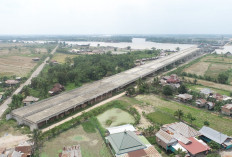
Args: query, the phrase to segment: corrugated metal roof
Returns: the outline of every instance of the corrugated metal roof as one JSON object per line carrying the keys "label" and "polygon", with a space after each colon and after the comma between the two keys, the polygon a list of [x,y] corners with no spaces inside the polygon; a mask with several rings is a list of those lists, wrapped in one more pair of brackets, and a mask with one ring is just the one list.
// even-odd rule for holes
{"label": "corrugated metal roof", "polygon": [[194,137],[200,135],[200,133],[191,127],[182,122],[177,122],[172,124],[171,123],[168,127],[168,130],[172,131],[174,133],[178,133],[182,135],[187,138],[192,137]]}
{"label": "corrugated metal roof", "polygon": [[107,130],[108,130],[110,134],[118,133],[126,131],[135,131],[135,128],[130,124],[125,124],[127,125],[123,125],[114,127],[107,128]]}
{"label": "corrugated metal roof", "polygon": [[161,129],[162,130],[159,130],[156,134],[157,137],[167,144],[170,144],[174,142],[177,142],[177,140],[172,137],[173,136],[169,134]]}
{"label": "corrugated metal roof", "polygon": [[217,131],[209,127],[203,126],[200,130],[199,132],[206,137],[220,144],[224,143],[225,141],[228,137],[228,136]]}
{"label": "corrugated metal roof", "polygon": [[191,137],[188,139],[192,142],[191,143],[186,145],[179,141],[179,144],[187,150],[193,155],[197,155],[196,154],[210,150],[210,146],[209,148],[208,146],[201,143],[196,139],[192,137]]}

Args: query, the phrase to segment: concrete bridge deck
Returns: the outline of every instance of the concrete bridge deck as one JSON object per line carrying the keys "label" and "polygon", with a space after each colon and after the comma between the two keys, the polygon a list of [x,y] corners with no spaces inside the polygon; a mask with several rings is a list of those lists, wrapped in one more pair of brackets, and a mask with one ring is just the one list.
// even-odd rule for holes
{"label": "concrete bridge deck", "polygon": [[17,120],[19,124],[24,124],[29,125],[32,129],[37,128],[39,123],[46,122],[50,119],[58,116],[63,113],[76,108],[84,104],[92,103],[92,101],[96,102],[97,99],[102,100],[102,97],[108,97],[112,95],[112,92],[125,86],[139,79],[147,76],[169,65],[186,58],[190,56],[190,57],[199,53],[199,49],[196,47],[192,47],[159,59],[152,61],[148,63],[128,70],[112,76],[103,79],[95,82],[84,85],[81,87],[52,97],[38,102],[31,105],[20,108],[12,111],[10,115],[13,118]]}

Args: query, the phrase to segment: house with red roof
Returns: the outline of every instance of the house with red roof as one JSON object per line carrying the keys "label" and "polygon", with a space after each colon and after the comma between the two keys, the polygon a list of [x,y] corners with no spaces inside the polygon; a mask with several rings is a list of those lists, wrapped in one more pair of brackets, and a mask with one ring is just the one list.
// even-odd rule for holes
{"label": "house with red roof", "polygon": [[160,130],[156,133],[156,142],[167,151],[176,153],[175,152],[179,150],[186,152],[187,156],[199,156],[207,154],[210,149],[210,147],[203,141],[196,138],[202,134],[193,128],[182,122],[174,122],[176,123],[167,124],[162,126]]}
{"label": "house with red roof", "polygon": [[185,144],[183,142],[179,141],[177,142],[189,152],[190,156],[203,156],[207,154],[210,149],[210,147],[205,143],[201,140],[198,140],[198,139],[194,137],[190,137],[189,139],[188,137],[189,143]]}

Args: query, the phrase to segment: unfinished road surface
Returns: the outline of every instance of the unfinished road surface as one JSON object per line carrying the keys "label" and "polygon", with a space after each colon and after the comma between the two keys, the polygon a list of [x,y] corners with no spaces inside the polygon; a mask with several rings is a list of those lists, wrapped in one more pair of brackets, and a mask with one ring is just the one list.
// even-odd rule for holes
{"label": "unfinished road surface", "polygon": [[156,60],[155,60],[143,65],[139,66],[109,77],[103,79],[95,82],[84,85],[81,87],[58,95],[41,101],[28,106],[23,107],[15,110],[11,112],[11,117],[17,120],[19,124],[24,124],[29,125],[31,129],[35,129],[53,120],[63,116],[63,114],[68,114],[69,112],[77,109],[81,106],[98,102],[111,95],[115,91],[128,85],[134,82],[140,78],[142,78],[154,73],[159,70],[166,67],[171,64],[174,64],[179,61],[200,53],[198,47],[193,47]]}

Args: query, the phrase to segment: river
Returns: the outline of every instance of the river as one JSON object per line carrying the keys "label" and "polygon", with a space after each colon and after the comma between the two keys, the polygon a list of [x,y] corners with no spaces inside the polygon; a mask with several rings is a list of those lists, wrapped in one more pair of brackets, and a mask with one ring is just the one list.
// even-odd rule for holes
{"label": "river", "polygon": [[90,44],[90,46],[98,46],[96,45],[100,44],[100,46],[109,46],[121,48],[125,48],[129,46],[132,48],[130,49],[140,49],[138,50],[145,49],[150,49],[154,47],[154,48],[158,49],[162,49],[166,50],[170,49],[171,50],[175,50],[178,46],[181,50],[184,49],[194,46],[195,45],[185,44],[181,44],[163,43],[159,43],[146,41],[146,39],[144,38],[134,38],[133,37],[132,42],[121,42],[117,43],[103,42],[93,42],[83,41],[85,42],[77,41],[64,41],[67,42],[65,43],[71,45],[69,44],[76,45],[74,44],[81,45],[85,45]]}

